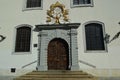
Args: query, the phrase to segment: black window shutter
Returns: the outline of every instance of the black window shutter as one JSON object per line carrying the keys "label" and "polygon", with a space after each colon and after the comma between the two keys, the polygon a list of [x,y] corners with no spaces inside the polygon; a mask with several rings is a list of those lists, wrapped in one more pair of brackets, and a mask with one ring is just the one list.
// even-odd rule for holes
{"label": "black window shutter", "polygon": [[89,50],[105,50],[104,41],[103,36],[103,32],[102,25],[100,24],[93,23],[91,24],[87,24],[85,27],[86,41],[86,49]]}
{"label": "black window shutter", "polygon": [[73,0],[73,4],[76,5],[80,4],[79,3],[79,0]]}
{"label": "black window shutter", "polygon": [[27,0],[27,6],[25,7],[30,8],[37,7],[41,7],[41,0]]}
{"label": "black window shutter", "polygon": [[91,4],[91,0],[73,0],[73,4],[75,5],[82,4]]}
{"label": "black window shutter", "polygon": [[17,28],[16,41],[15,48],[15,52],[29,52],[30,51],[30,47],[31,35],[31,28],[27,27],[19,27],[21,28]]}

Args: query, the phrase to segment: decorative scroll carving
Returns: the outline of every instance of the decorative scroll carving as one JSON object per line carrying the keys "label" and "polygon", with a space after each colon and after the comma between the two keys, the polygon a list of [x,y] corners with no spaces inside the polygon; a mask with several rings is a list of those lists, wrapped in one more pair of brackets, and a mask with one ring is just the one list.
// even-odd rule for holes
{"label": "decorative scroll carving", "polygon": [[68,16],[66,16],[70,13],[68,13],[68,9],[67,8],[66,10],[64,5],[59,3],[60,2],[56,2],[56,3],[51,5],[50,8],[50,10],[47,10],[47,14],[48,16],[46,22],[50,22],[54,21],[55,24],[60,24],[60,21],[69,22]]}

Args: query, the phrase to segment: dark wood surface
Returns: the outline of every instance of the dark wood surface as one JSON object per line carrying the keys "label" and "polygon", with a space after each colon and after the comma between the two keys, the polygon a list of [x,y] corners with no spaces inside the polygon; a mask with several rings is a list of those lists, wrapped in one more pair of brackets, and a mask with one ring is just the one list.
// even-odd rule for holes
{"label": "dark wood surface", "polygon": [[49,43],[48,50],[48,69],[51,70],[64,70],[68,69],[68,58],[67,53],[68,55],[68,49],[66,45],[62,40],[57,39],[55,40],[54,40]]}

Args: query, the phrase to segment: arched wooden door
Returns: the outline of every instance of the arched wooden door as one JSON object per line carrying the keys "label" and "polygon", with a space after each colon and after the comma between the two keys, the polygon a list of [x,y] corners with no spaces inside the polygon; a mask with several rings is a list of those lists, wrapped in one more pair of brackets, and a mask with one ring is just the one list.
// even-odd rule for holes
{"label": "arched wooden door", "polygon": [[67,70],[68,69],[69,61],[69,51],[67,42],[64,40],[59,38],[55,38],[57,39],[53,39],[52,42],[51,40],[48,46],[48,57],[47,61],[48,65],[48,70]]}

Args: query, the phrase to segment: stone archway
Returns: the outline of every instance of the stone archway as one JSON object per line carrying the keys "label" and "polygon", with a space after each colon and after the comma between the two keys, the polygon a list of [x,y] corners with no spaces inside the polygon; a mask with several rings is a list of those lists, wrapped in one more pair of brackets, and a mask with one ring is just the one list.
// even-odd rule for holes
{"label": "stone archway", "polygon": [[67,70],[69,65],[69,50],[67,42],[65,40],[58,38],[54,38],[56,39],[51,40],[48,45],[48,59],[47,57],[48,70]]}
{"label": "stone archway", "polygon": [[[69,23],[67,24],[48,24],[36,25],[36,29],[35,27],[34,31],[39,32],[38,37],[38,58],[37,67],[38,71],[57,70],[65,70],[69,68],[69,70],[73,70],[75,71],[79,70],[78,54],[77,37],[77,28],[79,27],[80,23]],[[55,58],[52,54],[54,53],[52,53],[49,54],[48,52],[51,50],[53,50],[53,52],[55,51],[53,47],[48,48],[50,45],[51,47],[53,43],[55,46],[55,43],[59,43],[59,47],[63,45],[64,49],[65,48],[63,52],[65,51],[68,53],[64,53],[67,55],[66,60],[67,60],[65,64],[67,65],[63,68],[62,69],[63,65],[62,67],[64,60],[62,57],[63,61],[60,61],[62,63],[59,63],[59,58],[58,60],[56,57],[56,65],[54,61],[52,64],[52,62],[53,60],[49,58],[52,58],[47,55],[49,55]],[[61,66],[61,68],[50,68],[50,64],[52,66],[54,63],[56,66]],[[57,52],[62,51],[62,46],[60,51],[60,48],[56,48],[58,49]],[[60,65],[57,65],[57,60],[59,64]],[[50,59],[51,61],[48,60]],[[65,46],[66,45],[68,46]]]}

